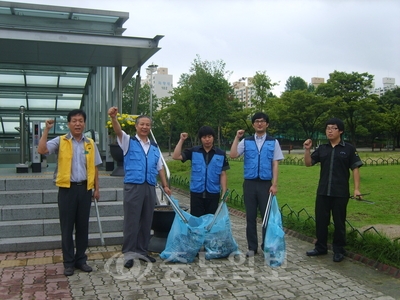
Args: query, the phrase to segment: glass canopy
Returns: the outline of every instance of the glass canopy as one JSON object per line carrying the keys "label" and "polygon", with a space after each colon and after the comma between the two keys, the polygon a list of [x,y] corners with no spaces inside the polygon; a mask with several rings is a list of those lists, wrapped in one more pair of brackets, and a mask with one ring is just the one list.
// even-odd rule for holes
{"label": "glass canopy", "polygon": [[[125,68],[126,72],[122,75],[122,87],[149,58],[160,49],[157,42],[163,37],[158,35],[153,39],[121,36],[125,30],[122,26],[129,17],[129,13],[124,12],[22,3],[0,1],[0,121],[0,137],[10,137],[18,135],[19,125],[19,106],[25,106],[28,123],[53,118],[58,124],[54,128],[53,134],[59,134],[66,130],[66,115],[71,109],[84,108],[89,114],[88,107],[97,114],[100,109],[95,110],[95,104],[89,104],[88,101],[97,101],[100,89],[105,88],[103,82],[98,79],[106,76],[100,74],[102,68]],[[98,121],[107,116],[103,108],[102,115],[96,115]],[[102,102],[106,97],[110,101],[110,91],[107,97],[102,93]],[[93,128],[101,126],[97,124],[92,124]],[[97,81],[93,82],[95,76]]]}

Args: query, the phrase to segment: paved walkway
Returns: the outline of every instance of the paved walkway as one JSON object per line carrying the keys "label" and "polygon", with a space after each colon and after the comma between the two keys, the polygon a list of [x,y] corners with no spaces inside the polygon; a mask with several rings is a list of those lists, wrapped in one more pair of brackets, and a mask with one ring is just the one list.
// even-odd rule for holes
{"label": "paved walkway", "polygon": [[[272,269],[264,264],[263,254],[257,254],[254,258],[246,259],[244,255],[208,261],[202,253],[192,264],[181,264],[167,263],[161,260],[156,253],[152,253],[158,260],[154,263],[137,262],[130,271],[124,268],[120,245],[100,247],[88,248],[89,265],[95,270],[91,273],[84,273],[77,269],[72,277],[64,277],[61,250],[40,251],[25,253],[0,253],[0,299],[109,299],[274,299],[400,299],[400,279],[381,272],[349,258],[340,263],[333,263],[331,253],[321,257],[306,257],[305,252],[313,247],[311,243],[286,234],[287,257],[285,266]],[[242,252],[246,253],[245,220],[241,213],[231,213],[232,232]],[[174,195],[183,204],[188,205],[188,197],[175,190]]]}

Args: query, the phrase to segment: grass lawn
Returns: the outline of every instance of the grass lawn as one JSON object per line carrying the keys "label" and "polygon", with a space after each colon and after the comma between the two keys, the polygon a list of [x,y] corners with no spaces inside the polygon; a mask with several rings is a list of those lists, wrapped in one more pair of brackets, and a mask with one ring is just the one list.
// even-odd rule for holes
{"label": "grass lawn", "polygon": [[[347,220],[355,227],[358,228],[369,225],[381,224],[393,224],[400,225],[400,197],[399,193],[400,169],[400,165],[364,165],[360,170],[361,178],[360,192],[371,194],[364,197],[376,203],[370,204],[354,200],[349,200]],[[277,197],[280,207],[286,204],[297,213],[304,208],[310,215],[314,216],[315,195],[318,183],[320,167],[318,165],[311,167],[307,167],[299,165],[287,165],[281,164],[279,168],[279,173],[278,192]],[[243,172],[243,161],[231,160],[229,163],[231,168],[228,172],[228,187],[231,191],[234,190],[240,195],[242,195]],[[183,164],[179,161],[167,162],[173,176],[190,177],[190,163],[187,162]],[[379,158],[387,159],[391,157],[396,159],[400,159],[400,152],[385,151],[378,152],[364,152],[360,153],[361,159],[379,160]],[[285,158],[302,158],[301,154],[286,155]],[[289,213],[289,208],[285,207],[282,214],[285,215]],[[351,176],[350,182],[351,184],[350,191],[352,194],[352,186],[353,181]],[[305,213],[303,212],[299,215],[305,217]]]}

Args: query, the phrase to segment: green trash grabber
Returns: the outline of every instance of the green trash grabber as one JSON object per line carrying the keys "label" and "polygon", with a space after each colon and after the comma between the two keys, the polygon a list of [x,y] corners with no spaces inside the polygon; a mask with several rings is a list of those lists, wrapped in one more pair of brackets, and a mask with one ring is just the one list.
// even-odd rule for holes
{"label": "green trash grabber", "polygon": [[212,220],[208,226],[206,227],[206,231],[209,231],[212,227],[216,221],[217,218],[221,210],[223,205],[226,201],[227,198],[229,194],[229,189],[227,189],[223,196],[221,201],[216,211]]}

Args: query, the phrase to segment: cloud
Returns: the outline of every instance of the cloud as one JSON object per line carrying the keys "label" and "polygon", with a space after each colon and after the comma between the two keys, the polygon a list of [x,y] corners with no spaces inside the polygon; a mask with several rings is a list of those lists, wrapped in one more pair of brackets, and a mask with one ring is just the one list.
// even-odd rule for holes
{"label": "cloud", "polygon": [[328,78],[330,73],[336,70],[348,72],[366,72],[375,75],[376,86],[382,86],[382,77],[394,77],[399,85],[400,77],[400,40],[398,36],[400,29],[400,1],[394,0],[283,0],[202,0],[195,1],[173,0],[117,0],[113,1],[65,0],[26,0],[15,2],[23,2],[122,11],[129,12],[129,20],[125,23],[126,31],[123,35],[151,37],[158,35],[166,35],[159,44],[162,49],[149,60],[168,69],[176,84],[182,73],[188,73],[191,65],[197,54],[204,60],[214,61],[223,60],[226,64],[226,70],[232,71],[231,81],[244,77],[252,76],[258,71],[265,71],[272,81],[282,83],[273,91],[279,95],[283,90],[287,79],[291,76],[300,76],[309,83],[314,76]]}

